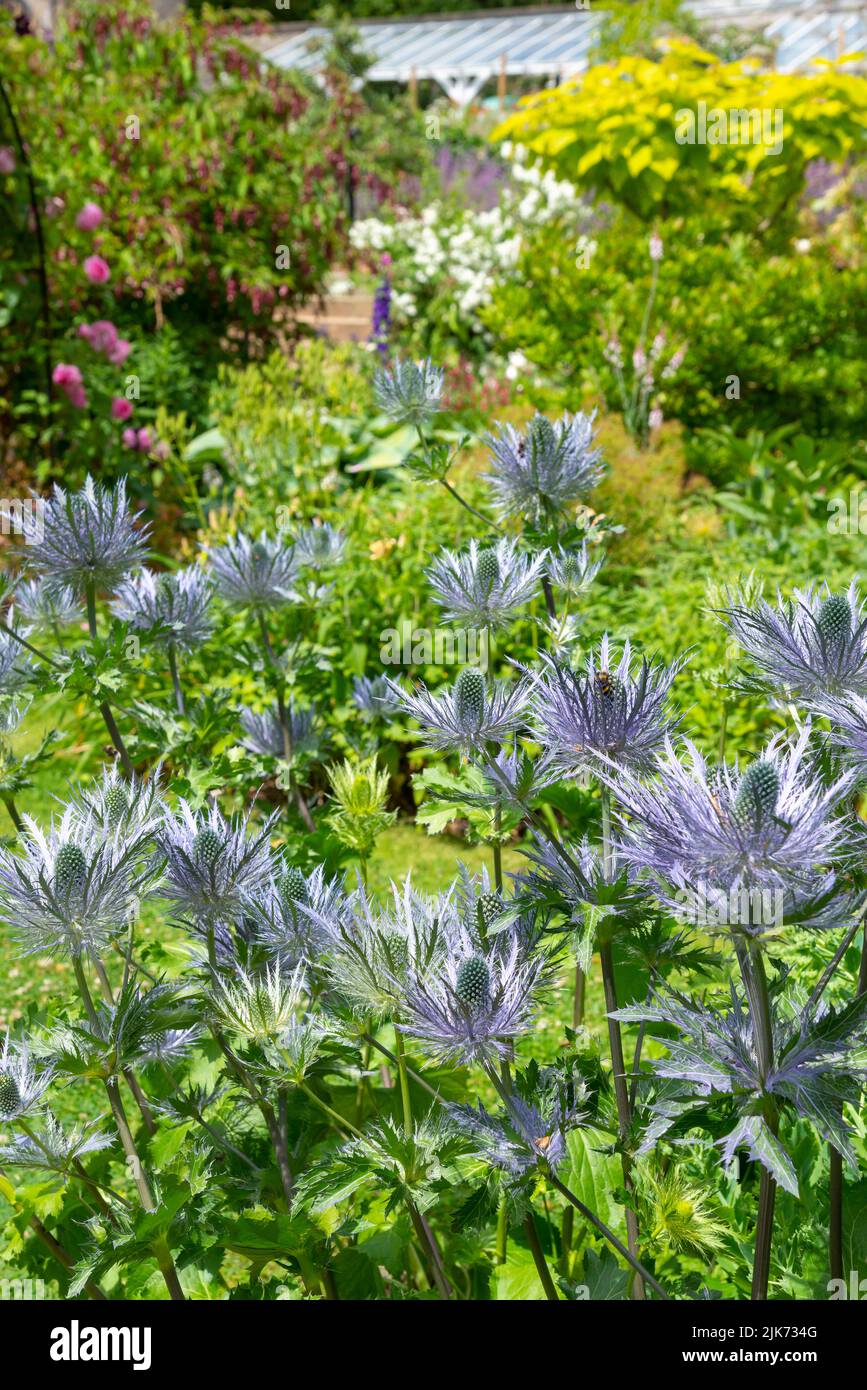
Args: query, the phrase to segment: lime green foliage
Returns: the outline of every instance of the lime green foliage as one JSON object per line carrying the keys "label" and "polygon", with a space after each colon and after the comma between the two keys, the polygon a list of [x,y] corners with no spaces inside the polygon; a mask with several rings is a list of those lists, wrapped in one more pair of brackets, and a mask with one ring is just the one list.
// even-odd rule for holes
{"label": "lime green foliage", "polygon": [[[771,226],[802,192],[806,164],[812,159],[844,160],[862,145],[867,121],[867,82],[861,77],[830,65],[810,74],[782,74],[760,70],[749,62],[722,63],[694,44],[674,41],[657,62],[641,56],[626,56],[618,64],[595,66],[580,78],[527,100],[495,132],[495,137],[527,145],[554,167],[558,174],[626,207],[644,219],[675,215],[709,214],[735,226],[755,226],[761,217]],[[750,143],[678,143],[677,133],[687,130],[682,112],[696,112],[700,101],[710,110],[780,112],[783,120],[782,148]]]}
{"label": "lime green foliage", "polygon": [[387,772],[378,768],[375,758],[354,762],[348,759],[343,764],[328,768],[328,776],[336,808],[329,813],[328,824],[340,843],[355,854],[364,866],[369,858],[381,833],[394,823],[397,813],[386,809],[389,793],[389,780]]}

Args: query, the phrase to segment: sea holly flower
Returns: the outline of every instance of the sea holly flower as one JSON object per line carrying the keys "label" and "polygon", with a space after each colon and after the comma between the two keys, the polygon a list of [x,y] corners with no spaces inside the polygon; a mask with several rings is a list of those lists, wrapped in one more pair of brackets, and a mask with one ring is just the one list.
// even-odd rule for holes
{"label": "sea holly flower", "polygon": [[519,551],[516,541],[505,538],[494,545],[485,547],[472,540],[466,554],[443,550],[426,574],[437,600],[445,610],[445,616],[466,626],[485,627],[496,630],[508,625],[519,609],[536,596],[546,559],[545,553],[528,556]]}
{"label": "sea holly flower", "polygon": [[314,569],[318,569],[339,563],[343,557],[346,546],[346,537],[341,531],[326,523],[304,527],[293,537],[297,563]]}
{"label": "sea holly flower", "polygon": [[586,542],[574,549],[560,548],[551,551],[547,556],[545,567],[549,580],[571,598],[578,597],[587,591],[595,579],[604,562],[604,554],[590,555]]}
{"label": "sea holly flower", "polygon": [[513,1178],[520,1179],[538,1167],[541,1160],[554,1172],[567,1156],[566,1138],[570,1130],[580,1127],[588,1118],[584,1105],[587,1099],[586,1085],[579,1081],[572,1086],[573,1098],[568,1102],[561,1089],[549,1097],[543,1110],[514,1093],[504,1099],[504,1110],[500,1116],[491,1115],[482,1105],[452,1104],[447,1107],[448,1116],[458,1130],[469,1138],[476,1156],[481,1161],[503,1171]]}
{"label": "sea holly flower", "polygon": [[300,968],[288,977],[283,975],[278,962],[262,974],[254,976],[239,970],[232,980],[216,979],[209,997],[210,1010],[219,1024],[235,1035],[251,1042],[262,1042],[279,1038],[295,1026],[304,989],[304,978]]}
{"label": "sea holly flower", "polygon": [[51,496],[40,503],[40,514],[37,519],[25,522],[26,564],[49,582],[70,586],[79,598],[91,588],[114,590],[130,571],[142,564],[146,553],[147,525],[135,526],[127,504],[125,479],[121,479],[114,487],[103,487],[88,476],[82,490],[70,494],[55,484]]}
{"label": "sea holly flower", "polygon": [[33,661],[32,654],[6,630],[0,628],[0,696],[16,695],[27,685]]}
{"label": "sea holly flower", "polygon": [[639,1152],[652,1151],[665,1134],[688,1131],[715,1098],[721,1098],[739,1114],[734,1128],[719,1142],[725,1167],[730,1166],[738,1149],[745,1148],[751,1158],[765,1166],[779,1184],[797,1196],[798,1184],[794,1163],[768,1120],[788,1110],[805,1119],[857,1169],[857,1162],[842,1113],[845,1103],[859,1104],[867,1074],[867,996],[861,996],[839,1011],[813,1001],[801,1010],[773,989],[770,996],[772,1057],[764,1071],[759,1060],[763,1053],[756,1040],[751,1014],[732,985],[729,1006],[722,1010],[706,1006],[669,989],[653,992],[649,1002],[620,1009],[612,1016],[622,1021],[661,1024],[676,1031],[676,1038],[657,1038],[666,1054],[651,1061],[652,1072],[665,1084],[651,1103],[652,1116]]}
{"label": "sea holly flower", "polygon": [[150,843],[149,837],[153,836],[162,824],[166,811],[160,788],[160,767],[155,768],[147,780],[137,776],[127,777],[119,770],[116,762],[103,769],[101,778],[79,786],[73,790],[70,802],[70,812],[84,826],[90,826],[96,839],[108,837],[134,838],[146,852]]}
{"label": "sea holly flower", "polygon": [[83,609],[71,585],[52,583],[38,578],[21,583],[15,590],[15,609],[28,624],[37,629],[51,629],[63,627],[83,619]]}
{"label": "sea holly flower", "polygon": [[382,411],[397,421],[418,427],[423,425],[440,411],[445,372],[434,365],[429,358],[417,364],[408,360],[397,360],[391,369],[377,370],[374,379],[374,387],[377,404]]}
{"label": "sea holly flower", "polygon": [[150,832],[107,835],[73,801],[45,833],[30,816],[24,816],[20,853],[0,852],[0,919],[9,925],[25,954],[46,953],[73,959],[86,955],[99,955],[137,914],[142,896],[153,891],[160,867],[150,852]]}
{"label": "sea holly flower", "polygon": [[524,682],[487,682],[481,671],[473,667],[465,667],[450,688],[434,696],[422,682],[410,694],[390,679],[388,684],[397,704],[423,726],[425,743],[434,748],[458,750],[468,756],[478,753],[486,742],[500,743],[520,727],[530,695]]}
{"label": "sea holly flower", "polygon": [[356,677],[353,683],[352,702],[360,712],[370,718],[385,717],[394,706],[394,697],[389,687],[388,679],[381,675],[374,677]]}
{"label": "sea holly flower", "polygon": [[523,516],[535,526],[545,527],[593,488],[603,475],[601,450],[593,447],[593,424],[595,417],[578,413],[553,423],[538,413],[522,434],[509,424],[500,426],[498,434],[489,436],[486,441],[491,454],[491,468],[487,476],[498,511],[502,517]]}
{"label": "sea holly flower", "polygon": [[135,631],[152,633],[157,646],[173,646],[182,651],[189,651],[205,643],[213,629],[209,610],[213,593],[213,580],[199,565],[193,564],[174,573],[156,574],[146,569],[127,578],[120,587],[113,605],[115,615]]}
{"label": "sea holly flower", "polygon": [[[246,735],[245,746],[252,751],[266,757],[285,758],[287,754],[284,726],[276,704],[260,714],[247,707],[242,708],[240,717],[242,726]],[[316,753],[320,744],[315,709],[300,709],[290,700],[285,709],[285,718],[288,726],[292,755]]]}
{"label": "sea holly flower", "polygon": [[530,955],[517,933],[499,933],[484,951],[480,949],[467,954],[449,953],[438,969],[414,970],[400,1000],[399,1027],[410,1036],[417,1037],[436,1059],[446,1065],[492,1064],[509,1055],[511,1043],[531,1028],[535,1015],[536,997],[545,975],[547,959],[539,953]]}
{"label": "sea holly flower", "polygon": [[[62,1174],[68,1172],[88,1154],[102,1151],[116,1143],[116,1138],[100,1129],[95,1121],[64,1129],[51,1111],[47,1111],[43,1121],[34,1135],[16,1134],[8,1144],[0,1146],[0,1162],[3,1166],[41,1169]],[[0,1081],[0,1119],[2,1119],[2,1081]]]}
{"label": "sea holly flower", "polygon": [[0,1055],[0,1124],[8,1123],[32,1112],[40,1103],[43,1095],[53,1080],[53,1068],[49,1066],[39,1073],[34,1067],[26,1044],[11,1041],[8,1031]]}
{"label": "sea holly flower", "polygon": [[648,871],[663,902],[678,914],[702,925],[727,925],[754,935],[781,924],[783,907],[787,919],[818,927],[838,925],[853,905],[835,897],[837,882],[827,866],[845,843],[846,824],[832,813],[854,784],[852,771],[824,787],[808,758],[810,730],[807,726],[792,745],[779,734],[767,745],[759,759],[743,771],[727,763],[712,771],[697,748],[685,739],[686,762],[681,761],[670,741],[656,760],[656,779],[644,783],[625,768],[607,777],[628,819],[624,828],[623,853],[635,867]]}
{"label": "sea holly flower", "polygon": [[762,598],[749,606],[739,594],[721,614],[723,622],[761,672],[764,683],[796,698],[813,699],[850,693],[867,694],[867,619],[864,602],[854,581],[846,593],[832,594],[826,585],[794,591],[790,601],[778,594],[776,607]]}
{"label": "sea holly flower", "polygon": [[531,690],[533,732],[547,754],[551,767],[566,776],[612,764],[646,770],[677,722],[668,704],[672,684],[688,659],[687,655],[666,666],[643,658],[635,670],[630,643],[626,641],[617,662],[606,634],[596,651],[590,650],[584,671],[578,671],[544,653],[542,673],[536,677]]}
{"label": "sea holly flower", "polygon": [[185,800],[180,799],[177,815],[167,815],[158,834],[158,842],[166,858],[167,878],[165,895],[195,929],[242,918],[251,902],[267,890],[274,870],[269,838],[278,813],[270,817],[259,830],[251,830],[248,817],[225,818],[215,804],[207,811],[194,812]]}
{"label": "sea holly flower", "polygon": [[849,765],[855,769],[862,779],[867,773],[867,697],[849,692],[845,697],[823,696],[811,700],[810,707],[813,712],[828,718],[831,725],[830,741]]}
{"label": "sea holly flower", "polygon": [[255,898],[246,911],[246,919],[251,925],[256,942],[262,945],[267,954],[290,970],[303,962],[317,964],[323,960],[335,938],[351,922],[352,899],[337,881],[326,876],[323,865],[316,866],[309,875],[292,865],[278,865],[266,889]]}
{"label": "sea holly flower", "polygon": [[234,606],[261,609],[277,607],[296,600],[295,586],[299,567],[295,547],[279,539],[271,540],[264,533],[255,541],[243,534],[230,538],[221,546],[214,548],[209,555],[218,593],[227,602]]}

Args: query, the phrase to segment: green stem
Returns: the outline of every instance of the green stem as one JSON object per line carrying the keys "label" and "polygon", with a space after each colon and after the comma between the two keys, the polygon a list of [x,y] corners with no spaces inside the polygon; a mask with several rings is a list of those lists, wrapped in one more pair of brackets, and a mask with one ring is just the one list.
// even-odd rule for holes
{"label": "green stem", "polygon": [[655,1290],[660,1297],[668,1301],[669,1296],[655,1278],[644,1265],[617,1237],[600,1218],[551,1172],[547,1171],[546,1176],[552,1184],[600,1233],[604,1238],[630,1265],[641,1280]]}
{"label": "green stem", "polygon": [[395,1048],[403,1112],[403,1124],[407,1136],[411,1136],[413,1132],[413,1121],[408,1081],[404,1039],[396,1025],[394,1029],[395,1039]]}
{"label": "green stem", "polygon": [[509,1224],[508,1219],[508,1202],[504,1195],[500,1201],[498,1209],[495,1254],[495,1263],[501,1265],[506,1262],[507,1256]]}
{"label": "green stem", "polygon": [[2,798],[3,802],[16,830],[19,834],[23,834],[25,829],[23,821],[18,811],[13,797],[11,793],[3,793]]}
{"label": "green stem", "polygon": [[176,646],[173,642],[168,644],[167,655],[177,710],[181,718],[185,717],[185,703],[179,675]]}
{"label": "green stem", "polygon": [[433,1280],[440,1298],[445,1301],[451,1300],[451,1288],[443,1266],[441,1256],[429,1226],[413,1202],[407,1197],[406,1206],[417,1237],[423,1250],[427,1252]]}
{"label": "green stem", "polygon": [[[99,711],[104,721],[112,743],[119,757],[127,778],[133,778],[134,768],[109,705],[105,700],[99,703]],[[96,641],[97,635],[96,600],[95,583],[91,580],[86,587],[86,600],[88,627],[92,643]]]}
{"label": "green stem", "polygon": [[[749,1007],[756,1050],[756,1058],[763,1092],[768,1077],[773,1067],[773,1036],[768,985],[760,946],[750,940],[736,948]],[[763,1301],[767,1299],[770,1276],[775,1201],[777,1184],[769,1170],[762,1163],[761,1170],[754,1261],[751,1292],[751,1301]],[[778,1127],[778,1116],[772,1100],[765,1118],[771,1132],[776,1135]]]}
{"label": "green stem", "polygon": [[310,1086],[303,1081],[299,1083],[299,1088],[308,1098],[340,1128],[358,1138],[363,1137],[362,1132],[350,1121],[344,1117],[317,1096]]}
{"label": "green stem", "polygon": [[529,1211],[524,1221],[524,1230],[527,1236],[537,1273],[542,1284],[546,1297],[550,1301],[560,1301],[539,1240],[533,1212]]}

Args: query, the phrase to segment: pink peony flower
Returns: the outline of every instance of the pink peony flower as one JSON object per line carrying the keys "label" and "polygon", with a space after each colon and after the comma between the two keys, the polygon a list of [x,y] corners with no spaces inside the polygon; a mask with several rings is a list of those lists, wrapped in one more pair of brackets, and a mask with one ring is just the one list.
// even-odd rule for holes
{"label": "pink peony flower", "polygon": [[130,427],[124,430],[122,434],[122,439],[123,445],[127,448],[135,450],[138,446],[137,433],[135,429]]}
{"label": "pink peony flower", "polygon": [[14,172],[16,167],[16,161],[13,149],[9,146],[0,146],[0,174],[10,174]]}
{"label": "pink peony flower", "polygon": [[94,284],[104,284],[110,279],[110,268],[107,262],[101,257],[93,254],[84,261],[84,271],[89,281]]}
{"label": "pink peony flower", "polygon": [[114,397],[111,404],[111,414],[112,418],[118,421],[123,421],[129,419],[133,412],[133,407],[131,402],[124,397]]}
{"label": "pink peony flower", "polygon": [[132,345],[128,340],[118,338],[111,350],[106,353],[109,362],[119,366],[123,364],[131,351]]}
{"label": "pink peony flower", "polygon": [[100,207],[95,203],[88,201],[78,213],[75,220],[76,225],[80,230],[88,232],[93,231],[99,226],[103,219],[104,215]]}
{"label": "pink peony flower", "polygon": [[137,441],[137,447],[142,452],[148,452],[152,445],[150,430],[146,427],[138,430]]}

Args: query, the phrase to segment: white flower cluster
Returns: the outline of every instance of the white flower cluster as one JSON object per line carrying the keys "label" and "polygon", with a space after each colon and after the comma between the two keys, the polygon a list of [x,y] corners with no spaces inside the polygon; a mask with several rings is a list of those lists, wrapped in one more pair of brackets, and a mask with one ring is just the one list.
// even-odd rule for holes
{"label": "white flower cluster", "polygon": [[393,222],[372,218],[355,223],[350,232],[351,242],[359,250],[381,254],[387,251],[393,258],[395,286],[391,307],[397,316],[407,321],[415,318],[431,298],[444,296],[453,303],[466,333],[489,338],[477,312],[492,300],[495,285],[516,268],[521,251],[522,233],[570,211],[579,217],[586,211],[577,188],[526,162],[523,150],[506,147],[506,157],[512,159],[511,178],[497,206],[490,210],[456,209],[437,200],[417,216],[399,213]]}

